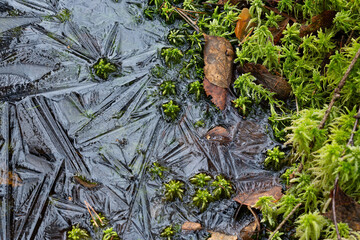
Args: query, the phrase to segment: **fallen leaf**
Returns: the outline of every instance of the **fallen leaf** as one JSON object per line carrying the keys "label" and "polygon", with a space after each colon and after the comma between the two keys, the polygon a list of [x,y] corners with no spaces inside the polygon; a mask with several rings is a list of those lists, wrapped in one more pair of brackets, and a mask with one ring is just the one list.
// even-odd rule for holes
{"label": "fallen leaf", "polygon": [[208,131],[206,135],[206,139],[210,141],[215,141],[223,143],[226,143],[231,141],[231,137],[229,132],[228,131],[228,130],[223,127],[219,126],[216,127]]}
{"label": "fallen leaf", "polygon": [[289,83],[283,78],[279,76],[271,74],[267,69],[266,67],[260,64],[249,63],[245,63],[242,67],[240,65],[237,69],[239,73],[245,73],[250,72],[257,80],[255,81],[259,84],[263,85],[263,86],[271,91],[276,93],[276,97],[280,99],[284,99],[288,98],[291,92],[291,87]]}
{"label": "fallen leaf", "polygon": [[250,240],[254,239],[252,237],[256,232],[257,227],[257,223],[255,222],[256,221],[252,222],[245,227],[240,231],[240,236],[242,240]]}
{"label": "fallen leaf", "polygon": [[5,170],[0,169],[0,174],[1,172],[0,179],[0,185],[9,185],[13,187],[17,187],[22,185],[22,181],[19,176],[15,173],[9,172],[3,171]]}
{"label": "fallen leaf", "polygon": [[211,233],[211,237],[207,240],[236,240],[238,239],[237,236],[228,235],[217,232],[209,231],[207,232]]}
{"label": "fallen leaf", "polygon": [[235,54],[232,47],[231,43],[223,37],[211,36],[204,34],[205,41],[204,52],[204,64],[205,62],[204,70],[205,78],[209,80],[209,82],[215,85],[226,89],[230,86],[232,79],[232,67]]}
{"label": "fallen leaf", "polygon": [[278,200],[283,196],[282,191],[282,187],[278,186],[275,186],[270,189],[264,190],[266,189],[255,190],[257,191],[240,193],[235,197],[234,196],[234,200],[243,205],[247,205],[248,206],[253,207],[259,199],[260,197],[267,196],[273,196],[275,200]]}
{"label": "fallen leaf", "polygon": [[278,44],[278,43],[283,35],[283,31],[284,31],[290,19],[288,18],[287,18],[281,22],[278,27],[272,27],[268,29],[270,30],[272,34],[274,39],[274,43],[275,45]]}
{"label": "fallen leaf", "polygon": [[[360,204],[359,204],[340,189],[339,185],[337,184],[335,188],[336,189],[335,196],[335,208],[336,218],[338,223],[341,222],[348,223],[349,227],[356,231],[360,231]],[[333,220],[333,211],[331,210],[326,213],[323,215],[332,220]],[[332,196],[334,190],[332,190],[330,196]],[[332,206],[332,204],[329,205]]]}
{"label": "fallen leaf", "polygon": [[211,101],[221,110],[224,110],[226,106],[227,94],[227,89],[222,88],[215,85],[211,83],[205,78],[204,77],[203,84],[203,85],[206,95],[212,97]]}
{"label": "fallen leaf", "polygon": [[310,34],[317,31],[321,28],[330,28],[333,24],[333,20],[337,12],[333,10],[327,10],[318,15],[313,17],[311,20],[312,23],[309,25],[302,25],[300,29],[300,37]]}
{"label": "fallen leaf", "polygon": [[75,181],[81,185],[87,188],[93,188],[97,186],[98,184],[96,182],[92,182],[88,180],[86,180],[82,177],[78,176],[74,176]]}
{"label": "fallen leaf", "polygon": [[249,22],[251,18],[251,16],[248,8],[243,8],[239,16],[239,18],[236,25],[235,30],[235,34],[237,38],[241,41],[246,36],[246,32],[248,25]]}
{"label": "fallen leaf", "polygon": [[190,222],[184,222],[184,224],[182,226],[182,230],[189,231],[194,231],[201,230],[202,228],[201,224],[200,223]]}

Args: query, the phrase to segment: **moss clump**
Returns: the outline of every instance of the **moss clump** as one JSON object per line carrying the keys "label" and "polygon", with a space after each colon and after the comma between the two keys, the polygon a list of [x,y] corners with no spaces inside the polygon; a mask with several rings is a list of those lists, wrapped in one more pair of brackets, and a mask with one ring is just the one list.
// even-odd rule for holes
{"label": "moss clump", "polygon": [[92,68],[94,69],[96,75],[101,78],[105,80],[107,80],[110,74],[116,72],[117,69],[115,65],[109,62],[108,60],[104,58],[100,58],[96,64],[94,64]]}

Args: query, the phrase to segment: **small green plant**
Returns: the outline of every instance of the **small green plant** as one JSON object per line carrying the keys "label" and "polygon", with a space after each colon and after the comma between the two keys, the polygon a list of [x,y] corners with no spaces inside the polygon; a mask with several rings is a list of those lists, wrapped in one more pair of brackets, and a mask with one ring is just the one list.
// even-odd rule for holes
{"label": "small green plant", "polygon": [[[348,239],[350,234],[350,229],[347,223],[344,223],[340,222],[337,224],[340,235],[343,238]],[[335,227],[336,226],[332,223],[326,230],[326,238],[329,239],[337,240],[337,235]]]}
{"label": "small green plant", "polygon": [[196,175],[190,179],[190,182],[195,185],[199,187],[203,187],[207,185],[209,181],[211,181],[212,177],[204,173],[200,173]]}
{"label": "small green plant", "polygon": [[[94,228],[97,227],[105,227],[108,223],[108,221],[102,213],[100,213],[102,212],[98,213],[98,217],[99,215],[100,219],[96,216],[95,217],[95,223],[93,219],[90,220],[91,223]],[[101,222],[100,220],[101,218]]]}
{"label": "small green plant", "polygon": [[251,104],[251,100],[248,97],[240,96],[238,98],[232,101],[234,103],[234,107],[237,108],[239,108],[239,110],[243,116],[246,116],[247,114],[247,105],[250,104]]}
{"label": "small green plant", "polygon": [[309,240],[309,239],[313,240],[317,240],[320,238],[321,232],[323,228],[326,224],[327,223],[324,217],[318,214],[320,213],[316,212],[313,212],[315,213],[302,214],[296,222],[298,226],[296,229],[296,234],[295,236],[299,237],[300,240]]}
{"label": "small green plant", "polygon": [[165,196],[166,200],[171,201],[172,201],[176,198],[178,198],[181,200],[182,200],[184,191],[183,186],[184,188],[184,183],[181,182],[177,180],[171,180],[169,183],[165,184]]}
{"label": "small green plant", "polygon": [[194,127],[198,128],[199,127],[204,127],[205,125],[205,124],[204,120],[199,120],[194,123]]}
{"label": "small green plant", "polygon": [[172,238],[175,234],[175,230],[171,224],[170,226],[166,227],[162,232],[160,235],[162,237],[168,239],[166,240],[171,240]]}
{"label": "small green plant", "polygon": [[85,240],[89,239],[89,236],[86,230],[79,228],[79,224],[76,226],[72,226],[72,230],[70,231],[68,231],[68,239],[73,240]]}
{"label": "small green plant", "polygon": [[166,69],[163,67],[159,65],[154,66],[151,70],[151,73],[154,77],[159,78],[163,78],[166,72]]}
{"label": "small green plant", "polygon": [[70,20],[71,14],[70,10],[66,9],[62,9],[62,10],[55,15],[55,16],[59,21],[63,23]]}
{"label": "small green plant", "polygon": [[203,83],[198,82],[200,81],[197,81],[190,83],[189,88],[189,93],[191,94],[195,94],[196,100],[197,101],[199,101],[201,94],[203,90]]}
{"label": "small green plant", "polygon": [[280,161],[285,157],[285,153],[280,151],[278,145],[271,150],[270,148],[267,152],[267,157],[264,162],[266,166],[272,165],[275,168],[273,169],[278,169],[280,165]]}
{"label": "small green plant", "polygon": [[118,235],[113,229],[112,227],[110,228],[108,228],[103,231],[103,236],[102,240],[120,240],[120,239]]}
{"label": "small green plant", "polygon": [[170,95],[174,95],[176,94],[175,83],[172,81],[167,81],[163,82],[160,86],[160,89],[162,93],[163,96]]}
{"label": "small green plant", "polygon": [[172,31],[171,29],[167,37],[167,38],[170,43],[176,45],[174,46],[178,46],[181,45],[185,43],[185,34],[182,33],[181,30],[177,29],[173,29]]}
{"label": "small green plant", "polygon": [[117,70],[115,65],[111,63],[106,59],[105,58],[101,58],[93,67],[94,71],[95,69],[95,74],[99,77],[105,80],[107,79],[109,75]]}
{"label": "small green plant", "polygon": [[215,187],[216,188],[212,192],[215,199],[218,199],[223,196],[223,197],[230,198],[231,195],[234,191],[231,184],[229,180],[226,180],[223,176],[219,175],[220,176],[217,176],[215,181],[212,182],[211,186]]}
{"label": "small green plant", "polygon": [[195,206],[200,207],[200,210],[203,211],[207,208],[208,204],[212,201],[213,197],[212,196],[207,189],[203,190],[202,189],[198,189],[194,197],[193,196],[193,201]]}
{"label": "small green plant", "polygon": [[170,118],[174,121],[176,118],[180,110],[180,107],[178,105],[174,104],[172,100],[169,101],[169,102],[162,105],[163,109],[165,115]]}
{"label": "small green plant", "polygon": [[152,177],[154,180],[156,176],[157,176],[161,178],[163,178],[163,172],[167,170],[167,169],[159,164],[160,163],[155,162],[154,161],[152,169],[151,167],[150,170],[151,175],[152,173]]}
{"label": "small green plant", "polygon": [[163,48],[161,52],[161,54],[164,58],[165,62],[169,67],[170,65],[171,67],[172,63],[176,64],[180,62],[182,57],[183,57],[183,54],[180,49],[176,48]]}
{"label": "small green plant", "polygon": [[283,195],[281,199],[279,204],[276,206],[280,208],[277,209],[277,214],[284,214],[282,218],[286,218],[295,207],[301,200],[295,197],[294,195],[290,194],[285,194],[287,195]]}
{"label": "small green plant", "polygon": [[286,185],[289,185],[290,184],[290,180],[292,176],[293,176],[297,169],[297,165],[295,164],[293,164],[290,168],[286,169],[286,170],[281,176],[281,178],[285,180]]}
{"label": "small green plant", "polygon": [[[285,234],[282,232],[277,231],[274,235],[270,240],[282,240],[282,237],[281,236]],[[268,233],[271,235],[273,232]]]}
{"label": "small green plant", "polygon": [[277,214],[276,209],[276,207],[274,203],[275,199],[274,200],[273,196],[263,196],[262,198],[261,196],[255,205],[255,207],[259,207],[263,216],[261,222],[267,222],[272,227],[274,227],[276,223]]}

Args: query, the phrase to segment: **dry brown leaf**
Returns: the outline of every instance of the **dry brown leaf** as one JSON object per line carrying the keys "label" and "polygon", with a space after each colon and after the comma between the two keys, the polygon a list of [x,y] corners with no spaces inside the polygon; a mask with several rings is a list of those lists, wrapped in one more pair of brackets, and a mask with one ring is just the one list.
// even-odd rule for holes
{"label": "dry brown leaf", "polygon": [[216,127],[208,131],[206,135],[206,139],[210,141],[215,141],[223,143],[226,143],[231,141],[231,137],[229,132],[228,131],[228,130],[223,127],[219,126]]}
{"label": "dry brown leaf", "polygon": [[255,222],[256,221],[252,222],[245,227],[240,231],[240,236],[242,240],[250,240],[254,239],[252,237],[256,232],[257,227],[257,223]]}
{"label": "dry brown leaf", "polygon": [[0,185],[9,185],[13,187],[17,187],[22,185],[22,181],[19,176],[15,173],[9,172],[5,172],[4,170],[0,169],[0,174],[1,172],[0,179]]}
{"label": "dry brown leaf", "polygon": [[204,77],[203,84],[203,85],[206,95],[212,97],[211,101],[221,110],[224,110],[226,106],[227,94],[227,89],[222,88],[215,85],[211,83],[205,78]]}
{"label": "dry brown leaf", "polygon": [[223,37],[211,36],[204,34],[205,41],[204,52],[204,61],[205,65],[204,68],[204,72],[205,78],[209,80],[209,82],[215,85],[226,89],[230,86],[232,79],[232,70],[233,62],[235,54],[232,47],[231,43]]}
{"label": "dry brown leaf", "polygon": [[189,231],[194,231],[201,230],[202,228],[201,224],[200,223],[190,222],[184,222],[184,224],[182,226],[182,230]]}
{"label": "dry brown leaf", "polygon": [[[359,204],[353,199],[347,195],[340,189],[339,185],[336,185],[335,200],[335,206],[336,218],[338,223],[341,222],[348,223],[349,227],[356,231],[360,231],[360,204]],[[324,214],[324,216],[325,216],[332,220],[333,220],[333,211],[331,210]],[[331,196],[332,196],[332,194],[333,190],[330,195]],[[332,205],[331,203],[330,206]]]}
{"label": "dry brown leaf", "polygon": [[258,190],[251,192],[239,193],[235,198],[234,196],[234,200],[241,204],[253,207],[259,199],[260,197],[267,196],[273,196],[275,200],[277,200],[281,199],[282,195],[282,187],[278,186],[275,186],[270,189],[265,190],[263,189]]}
{"label": "dry brown leaf", "polygon": [[274,44],[278,44],[278,43],[283,35],[283,31],[284,31],[290,19],[288,18],[287,18],[281,22],[278,27],[272,27],[268,29],[271,31],[271,32],[273,36],[274,40]]}
{"label": "dry brown leaf", "polygon": [[321,28],[328,28],[332,26],[333,24],[333,20],[337,12],[333,10],[327,10],[318,15],[313,17],[311,20],[312,23],[309,25],[302,25],[300,29],[300,37],[310,34],[317,31]]}
{"label": "dry brown leaf", "polygon": [[87,188],[93,188],[97,186],[98,185],[97,183],[84,180],[80,177],[78,176],[74,176],[75,181],[81,185]]}
{"label": "dry brown leaf", "polygon": [[237,22],[235,29],[235,34],[237,38],[241,41],[244,40],[242,39],[246,36],[246,32],[248,25],[248,24],[251,18],[251,16],[248,8],[243,8],[239,16],[239,20]]}
{"label": "dry brown leaf", "polygon": [[250,72],[257,80],[255,81],[259,84],[263,85],[263,86],[271,91],[276,93],[276,97],[280,99],[284,99],[288,98],[291,92],[291,87],[289,83],[283,78],[279,76],[271,74],[267,69],[266,67],[260,64],[249,63],[245,63],[242,67],[240,65],[237,70],[241,73],[245,73]]}
{"label": "dry brown leaf", "polygon": [[207,232],[211,233],[211,237],[207,240],[236,240],[238,239],[237,236],[228,235],[217,232],[209,231]]}

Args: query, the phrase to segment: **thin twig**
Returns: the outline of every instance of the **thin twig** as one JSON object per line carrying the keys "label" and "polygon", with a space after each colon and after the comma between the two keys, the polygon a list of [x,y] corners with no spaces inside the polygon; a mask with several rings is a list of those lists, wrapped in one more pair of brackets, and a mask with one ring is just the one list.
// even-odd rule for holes
{"label": "thin twig", "polygon": [[298,21],[293,17],[285,13],[281,12],[277,9],[272,7],[264,6],[266,8],[269,10],[270,10],[278,14],[284,16],[282,17],[289,18],[291,20],[295,23]]}
{"label": "thin twig", "polygon": [[104,224],[101,218],[89,203],[85,200],[84,201],[84,202],[93,220],[95,225],[98,227],[99,227],[97,223],[96,224],[95,216],[94,218],[90,210],[91,209],[94,213],[101,223],[102,224]]}
{"label": "thin twig", "polygon": [[300,203],[295,206],[295,207],[287,216],[278,226],[275,230],[270,236],[268,239],[269,240],[273,239],[272,238],[276,233],[277,232],[278,232],[285,223],[295,212],[302,204],[303,203]]}
{"label": "thin twig", "polygon": [[98,227],[99,227],[95,220],[95,219],[92,214],[89,208],[89,204],[85,201],[84,202],[85,204],[87,209],[90,214],[91,217],[93,221],[97,228]]}
{"label": "thin twig", "polygon": [[354,117],[356,119],[354,124],[350,138],[347,144],[347,146],[353,146],[354,144],[354,135],[356,131],[358,124],[360,116],[360,106],[359,109],[357,113]]}
{"label": "thin twig", "polygon": [[193,21],[187,14],[182,11],[182,9],[175,7],[173,7],[176,12],[189,24],[190,24],[199,34],[200,30],[196,24],[197,23]]}
{"label": "thin twig", "polygon": [[323,129],[326,121],[330,114],[330,112],[335,102],[340,96],[340,92],[346,82],[346,80],[360,55],[360,47],[345,73],[343,77],[339,83],[337,87],[334,91],[334,93],[330,103],[327,110],[326,111],[323,118],[320,123],[318,127],[318,129]]}
{"label": "thin twig", "polygon": [[254,216],[257,227],[257,238],[259,237],[259,233],[261,229],[260,226],[261,226],[260,224],[260,220],[258,216],[252,209],[248,204],[247,207],[249,209],[253,216]]}
{"label": "thin twig", "polygon": [[338,182],[338,175],[335,180],[334,188],[332,196],[332,205],[333,219],[335,227],[335,228],[337,235],[337,239],[340,240],[341,240],[341,235],[340,235],[338,227],[336,218],[335,203],[335,198],[336,190]]}

